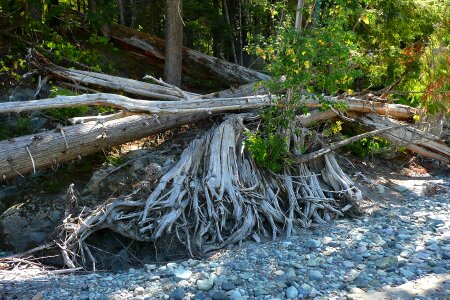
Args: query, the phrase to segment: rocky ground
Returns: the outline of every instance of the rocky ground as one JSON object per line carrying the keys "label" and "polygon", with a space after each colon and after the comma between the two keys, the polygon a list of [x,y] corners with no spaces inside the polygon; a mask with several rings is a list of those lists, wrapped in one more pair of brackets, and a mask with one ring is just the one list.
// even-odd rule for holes
{"label": "rocky ground", "polygon": [[366,188],[373,190],[372,199],[365,203],[365,214],[359,218],[338,220],[328,225],[298,230],[295,236],[265,243],[246,242],[240,247],[217,252],[201,261],[191,259],[159,265],[146,264],[144,268],[129,269],[118,273],[94,273],[59,275],[36,268],[17,269],[13,271],[0,271],[0,299],[211,299],[296,299],[300,298],[325,299],[450,299],[450,187],[448,167],[438,167],[438,174],[430,174],[422,168],[401,173],[397,164],[388,170],[383,170],[384,176],[368,171],[369,167],[364,170],[365,177],[359,176]]}

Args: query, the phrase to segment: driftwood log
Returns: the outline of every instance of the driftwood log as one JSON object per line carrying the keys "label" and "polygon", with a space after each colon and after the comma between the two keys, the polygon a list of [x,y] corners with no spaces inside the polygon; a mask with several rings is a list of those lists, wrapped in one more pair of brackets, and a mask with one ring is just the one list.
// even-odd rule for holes
{"label": "driftwood log", "polygon": [[[68,69],[54,64],[34,49],[30,49],[28,57],[27,57],[31,64],[47,76],[59,81],[66,81],[71,85],[70,88],[91,88],[105,90],[117,93],[125,93],[131,96],[147,99],[153,99],[173,101],[174,100],[181,100],[185,97],[178,90],[173,87],[163,86],[160,84],[151,84],[146,82],[94,72],[72,69]],[[184,93],[193,98],[200,95],[187,92]]]}
{"label": "driftwood log", "polygon": [[133,115],[100,123],[95,121],[71,126],[62,127],[53,131],[48,131],[3,141],[0,141],[0,176],[4,179],[18,176],[51,166],[56,166],[61,163],[75,159],[80,159],[84,156],[101,151],[107,148],[136,140],[193,122],[197,122],[206,117],[205,114],[198,113],[193,115],[167,116]]}
{"label": "driftwood log", "polygon": [[[445,163],[450,163],[450,149],[442,139],[430,133],[425,132],[416,128],[410,126],[382,132],[378,135],[390,141],[395,145],[399,147],[403,147],[415,153],[438,160]],[[394,127],[399,125],[399,122],[390,118],[381,116],[376,114],[368,114],[359,119],[360,123],[372,129],[381,129]]]}
{"label": "driftwood log", "polygon": [[[0,142],[0,168],[3,178],[13,177],[90,154],[99,151],[104,147],[119,145],[184,124],[194,122],[212,113],[237,111],[260,108],[269,104],[269,99],[267,95],[226,99],[204,99],[176,101],[153,101],[137,100],[114,94],[87,94],[78,96],[61,96],[51,99],[0,103],[0,113],[17,112],[82,105],[106,105],[119,107],[131,111],[152,113],[162,116],[136,115],[123,118],[121,114],[108,117],[86,117],[85,121],[96,120],[85,124],[64,127],[55,131],[50,131]],[[407,139],[404,134],[400,132],[400,137],[405,141],[411,151],[448,163],[449,149],[438,138],[414,129],[414,136],[429,137],[419,139]],[[348,111],[360,113],[376,111],[385,113],[401,119],[411,119],[414,114],[415,110],[411,108],[399,105],[373,103],[369,101],[348,99]],[[339,112],[335,110],[321,112],[315,111],[310,114],[297,117],[302,126],[307,127],[316,122],[339,116]],[[380,128],[376,122],[363,121],[363,123],[378,129],[395,126],[391,124]],[[392,134],[383,133],[383,137],[398,143],[399,137]],[[309,100],[308,105],[318,107],[315,102]],[[82,117],[73,122],[83,121]]]}
{"label": "driftwood log", "polygon": [[[66,218],[63,228],[63,236],[67,237],[60,244],[65,264],[71,268],[81,265],[95,268],[95,259],[85,241],[90,235],[103,228],[108,228],[135,240],[158,242],[163,238],[168,236],[175,237],[184,244],[188,253],[193,257],[233,244],[238,243],[247,238],[252,238],[258,241],[265,237],[274,239],[281,234],[292,235],[298,226],[308,227],[313,223],[325,223],[342,216],[353,207],[357,210],[362,196],[351,180],[340,168],[332,153],[327,153],[310,164],[302,163],[296,166],[287,166],[281,174],[275,174],[258,168],[243,142],[246,129],[242,117],[237,115],[228,118],[221,124],[190,143],[177,162],[158,181],[147,198],[125,197],[106,202],[90,212],[81,216]],[[300,143],[308,142],[301,136],[297,136],[292,130],[292,140],[297,141],[288,145],[290,152]]]}

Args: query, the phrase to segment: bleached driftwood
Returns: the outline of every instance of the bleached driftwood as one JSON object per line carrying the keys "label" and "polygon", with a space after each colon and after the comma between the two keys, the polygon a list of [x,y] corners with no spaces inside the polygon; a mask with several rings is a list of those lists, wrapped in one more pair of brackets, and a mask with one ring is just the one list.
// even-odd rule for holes
{"label": "bleached driftwood", "polygon": [[22,175],[40,169],[52,166],[56,167],[61,163],[101,151],[109,147],[129,142],[155,134],[193,122],[197,122],[206,117],[204,113],[192,115],[184,115],[175,117],[165,116],[134,115],[102,122],[91,122],[63,127],[53,131],[48,131],[7,140],[0,142],[0,178],[4,179]]}
{"label": "bleached driftwood", "polygon": [[[124,92],[130,95],[152,99],[164,100],[171,101],[184,99],[175,88],[140,81],[106,74],[102,73],[65,68],[54,64],[47,59],[34,49],[30,49],[28,58],[35,67],[56,79],[61,80],[65,80],[70,83],[86,87],[98,88],[119,93]],[[199,95],[193,93],[185,92],[188,95],[193,98],[199,96]]]}
{"label": "bleached driftwood", "polygon": [[76,96],[58,96],[54,98],[27,101],[9,102],[0,103],[0,113],[19,112],[41,110],[57,108],[72,107],[87,105],[97,105],[117,107],[130,111],[157,114],[180,114],[201,113],[205,112],[210,113],[232,111],[238,111],[244,109],[254,109],[266,106],[268,97],[266,95],[236,98],[226,98],[210,100],[211,99],[197,99],[186,101],[156,101],[138,100],[115,94],[99,93],[101,94],[87,94]]}
{"label": "bleached driftwood", "polygon": [[[287,167],[282,174],[273,174],[257,167],[251,155],[245,147],[243,140],[246,129],[241,116],[232,116],[216,127],[190,143],[179,159],[159,180],[146,199],[135,198],[119,199],[105,203],[80,218],[73,217],[66,220],[63,228],[66,238],[61,244],[66,264],[73,269],[79,264],[86,266],[96,262],[84,240],[99,229],[107,228],[136,240],[157,242],[165,236],[175,236],[184,244],[191,255],[195,256],[239,242],[250,237],[258,239],[263,236],[274,239],[281,233],[289,235],[293,234],[297,226],[309,227],[313,222],[324,223],[341,216],[352,206],[357,209],[362,196],[351,180],[341,169],[330,152],[311,164],[302,164],[292,167]],[[290,147],[295,148],[297,145],[291,143]],[[297,139],[297,143],[302,143],[301,139]]]}
{"label": "bleached driftwood", "polygon": [[[427,133],[416,128],[409,126],[410,127],[399,128],[381,133],[380,136],[394,143],[393,145],[405,147],[411,151],[446,163],[450,163],[450,148],[438,137],[429,133]],[[360,118],[359,122],[369,127],[377,129],[382,129],[400,125],[398,121],[385,117],[374,114],[369,114]]]}

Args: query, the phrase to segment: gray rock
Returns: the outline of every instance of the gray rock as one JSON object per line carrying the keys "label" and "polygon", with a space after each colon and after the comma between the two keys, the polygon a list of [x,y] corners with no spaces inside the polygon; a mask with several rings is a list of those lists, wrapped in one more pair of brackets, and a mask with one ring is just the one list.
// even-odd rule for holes
{"label": "gray rock", "polygon": [[323,276],[320,271],[315,270],[311,270],[310,272],[309,270],[309,278],[312,280],[317,281],[319,282],[323,280]]}
{"label": "gray rock", "polygon": [[327,237],[322,238],[322,243],[323,245],[327,245],[331,243],[333,240],[331,237],[325,236]]}
{"label": "gray rock", "polygon": [[399,271],[401,275],[408,279],[410,279],[414,277],[415,275],[414,273],[406,269],[402,268],[401,267]]}
{"label": "gray rock", "polygon": [[369,283],[369,280],[366,273],[365,272],[361,272],[354,280],[352,283],[356,286],[360,288],[364,288],[368,287]]}
{"label": "gray rock", "polygon": [[227,300],[228,298],[228,296],[222,291],[213,291],[211,295],[213,300]]}
{"label": "gray rock", "polygon": [[401,185],[398,185],[395,187],[398,192],[402,193],[408,190],[409,189],[405,186]]}
{"label": "gray rock", "polygon": [[255,296],[259,296],[268,295],[271,293],[267,291],[267,290],[262,287],[259,286],[255,288],[254,292]]}
{"label": "gray rock", "polygon": [[30,130],[34,131],[32,132],[37,132],[42,129],[45,125],[47,121],[46,119],[39,117],[33,117],[30,121],[29,126]]}
{"label": "gray rock", "polygon": [[143,295],[145,291],[146,290],[142,287],[138,287],[134,289],[134,293],[137,295]]}
{"label": "gray rock", "polygon": [[397,257],[393,256],[387,256],[375,262],[375,264],[378,268],[382,269],[386,269],[394,267],[396,268],[398,265],[398,261]]}
{"label": "gray rock", "polygon": [[231,300],[236,300],[240,298],[241,296],[242,298],[242,294],[237,290],[234,290],[230,297]]}
{"label": "gray rock", "polygon": [[354,263],[350,261],[347,260],[343,262],[343,266],[346,268],[352,268],[354,267]]}
{"label": "gray rock", "polygon": [[54,232],[55,228],[62,223],[62,218],[65,208],[64,204],[65,200],[63,196],[38,195],[23,203],[15,205],[7,209],[0,217],[0,239],[4,245],[16,252],[23,252],[29,249],[40,245],[50,234]]}
{"label": "gray rock", "polygon": [[198,289],[201,290],[205,291],[209,290],[213,287],[214,283],[212,279],[199,279],[196,284]]}
{"label": "gray rock", "polygon": [[319,240],[311,239],[311,238],[307,240],[305,244],[307,246],[305,247],[312,248],[316,248],[320,247],[321,243],[321,241]]}
{"label": "gray rock", "polygon": [[236,285],[232,282],[224,282],[222,285],[222,289],[225,291],[229,291],[235,289]]}
{"label": "gray rock", "polygon": [[175,290],[170,293],[169,297],[174,300],[182,300],[185,294],[185,291],[182,289],[180,288]]}
{"label": "gray rock", "polygon": [[19,87],[14,89],[10,92],[9,98],[8,100],[12,102],[17,101],[26,101],[34,99],[34,95],[35,91],[31,90],[32,89],[20,88]]}
{"label": "gray rock", "polygon": [[175,279],[182,280],[189,280],[192,275],[192,271],[187,270],[183,269],[178,269],[174,271],[174,275]]}
{"label": "gray rock", "polygon": [[289,298],[296,298],[298,295],[299,294],[297,288],[293,287],[295,286],[290,286],[286,291],[286,297]]}
{"label": "gray rock", "polygon": [[309,296],[312,289],[312,287],[310,285],[306,284],[302,284],[298,289],[299,294],[303,295],[303,297],[307,297]]}

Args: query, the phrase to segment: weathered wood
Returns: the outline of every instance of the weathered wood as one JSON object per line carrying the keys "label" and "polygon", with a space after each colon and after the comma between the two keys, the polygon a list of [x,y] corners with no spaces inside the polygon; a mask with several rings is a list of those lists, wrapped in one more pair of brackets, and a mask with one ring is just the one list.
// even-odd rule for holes
{"label": "weathered wood", "polygon": [[[181,100],[182,98],[178,91],[172,88],[140,81],[116,76],[107,75],[107,74],[66,68],[56,65],[51,62],[34,49],[30,49],[29,59],[35,67],[58,80],[63,80],[83,86],[118,92],[123,92],[133,96],[144,97],[144,98],[173,101],[176,100]],[[186,92],[191,97],[198,97],[198,94]]]}
{"label": "weathered wood", "polygon": [[[270,79],[270,76],[218,58],[213,57],[191,49],[183,47],[183,73],[191,76],[197,79],[212,80],[217,80],[225,85],[243,84]],[[110,29],[110,37],[116,44],[129,50],[139,55],[142,55],[148,58],[156,65],[163,65],[165,58],[165,41],[149,34],[137,31],[118,25],[113,25]]]}
{"label": "weathered wood", "polygon": [[98,93],[100,94],[87,94],[76,96],[58,96],[54,98],[37,100],[0,103],[0,113],[19,112],[49,109],[56,108],[73,107],[87,105],[97,105],[117,107],[125,109],[129,111],[142,112],[157,114],[186,114],[208,112],[206,113],[233,111],[261,108],[267,105],[268,97],[267,95],[236,98],[206,99],[200,99],[177,101],[156,101],[138,100],[115,94]]}
{"label": "weathered wood", "polygon": [[28,173],[36,169],[43,169],[67,161],[80,158],[89,154],[95,153],[112,146],[118,145],[135,140],[192,122],[197,122],[206,117],[206,114],[194,114],[196,115],[166,116],[156,117],[145,115],[134,115],[101,123],[91,122],[69,126],[53,131],[48,131],[3,141],[0,141],[0,178],[5,179]]}
{"label": "weathered wood", "polygon": [[[336,97],[323,96],[325,100],[331,102],[336,102],[340,101],[347,105],[347,110],[356,113],[374,113],[391,117],[400,120],[406,120],[410,121],[414,115],[418,113],[417,109],[406,105],[385,103],[375,101],[363,100],[359,98],[351,97],[343,99],[339,99]],[[309,95],[303,97],[305,104],[308,108],[320,108],[322,105],[317,97]]]}
{"label": "weathered wood", "polygon": [[385,132],[408,126],[409,125],[397,125],[397,126],[378,129],[360,134],[346,139],[341,141],[330,144],[316,151],[300,155],[299,157],[296,157],[294,162],[295,164],[304,163],[308,162],[324,155],[342,147],[357,141],[364,138],[379,135]]}
{"label": "weathered wood", "polygon": [[[447,163],[450,163],[450,148],[438,137],[429,133],[424,132],[414,127],[406,127],[381,133],[380,136],[394,143],[395,145],[404,147],[415,153],[431,158]],[[375,114],[369,114],[360,118],[359,121],[364,125],[377,129],[382,129],[398,125],[400,123],[387,117],[383,117]]]}

